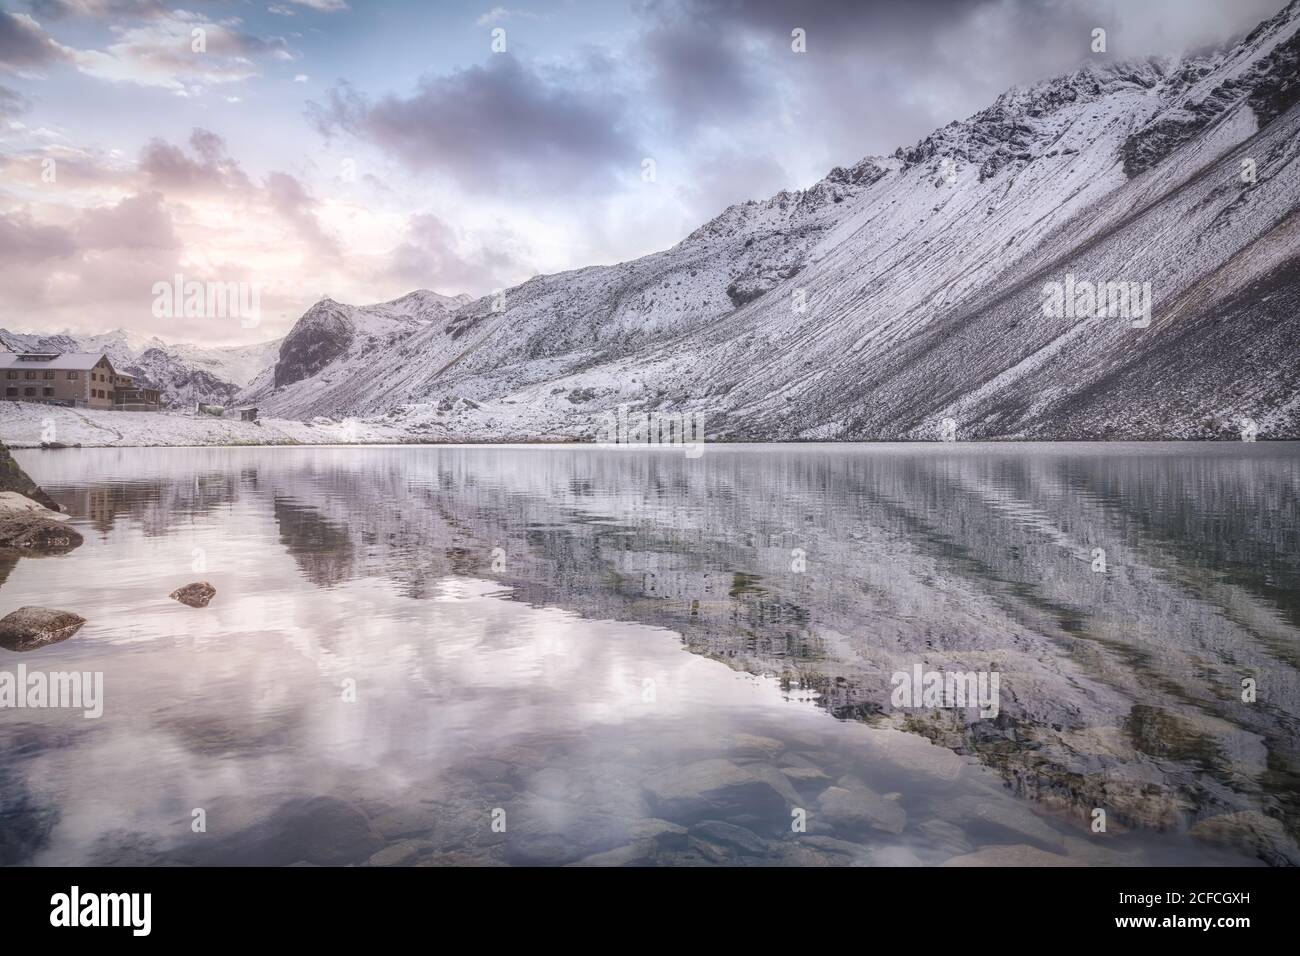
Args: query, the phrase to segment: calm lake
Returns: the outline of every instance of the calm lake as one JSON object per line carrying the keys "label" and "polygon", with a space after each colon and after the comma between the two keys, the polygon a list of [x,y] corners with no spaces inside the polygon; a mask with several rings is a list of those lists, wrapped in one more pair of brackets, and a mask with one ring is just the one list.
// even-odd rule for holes
{"label": "calm lake", "polygon": [[[1225,443],[1208,445],[711,445],[696,459],[672,448],[490,447],[322,447],[21,451],[14,456],[70,513],[86,544],[66,556],[0,562],[0,615],[32,603],[78,612],[89,621],[72,639],[23,654],[0,649],[0,670],[103,672],[103,716],[67,709],[0,709],[0,864],[358,864],[915,865],[1005,863],[1284,865],[1300,863],[1300,445]],[[996,675],[996,717],[973,706],[898,704],[894,687],[917,671]],[[206,579],[217,589],[209,607],[195,610],[167,598],[175,587]]]}

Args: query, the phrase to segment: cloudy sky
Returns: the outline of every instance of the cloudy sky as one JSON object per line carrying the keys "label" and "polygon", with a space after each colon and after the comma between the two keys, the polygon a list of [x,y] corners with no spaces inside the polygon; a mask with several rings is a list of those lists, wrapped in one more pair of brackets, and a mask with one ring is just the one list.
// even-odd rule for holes
{"label": "cloudy sky", "polygon": [[[987,105],[1007,87],[1065,73],[1091,59],[1092,29],[1108,30],[1108,59],[1180,54],[1241,34],[1285,5],[1282,0],[705,0],[510,0],[506,7],[465,0],[227,0],[0,0],[0,328],[95,333],[120,326],[174,340],[233,345],[280,335],[323,294],[356,304],[391,299],[415,288],[482,294],[541,273],[629,259],[671,245],[731,203],[810,185],[833,167],[891,151]],[[178,274],[192,280],[251,283],[261,290],[261,324],[247,329],[236,319],[158,319],[152,314],[153,286]],[[794,29],[805,31],[806,53],[791,50]]]}

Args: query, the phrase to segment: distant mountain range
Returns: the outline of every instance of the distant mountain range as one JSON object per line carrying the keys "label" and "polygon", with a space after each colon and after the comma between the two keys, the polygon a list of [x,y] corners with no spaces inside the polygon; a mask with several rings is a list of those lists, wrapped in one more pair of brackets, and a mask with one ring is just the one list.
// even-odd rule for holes
{"label": "distant mountain range", "polygon": [[0,328],[0,348],[9,351],[105,352],[118,371],[131,375],[140,383],[160,389],[166,402],[180,406],[190,406],[197,402],[226,404],[251,382],[256,375],[277,359],[280,342],[276,340],[249,346],[217,347],[165,343],[159,339],[119,329],[98,335],[79,336],[68,334],[44,335],[32,333],[15,333]]}
{"label": "distant mountain range", "polygon": [[380,305],[352,306],[326,299],[309,308],[257,375],[235,375],[257,363],[234,359],[219,373],[210,357],[165,348],[156,368],[136,351],[131,358],[156,383],[178,366],[176,393],[198,392],[201,373],[244,388],[236,397],[271,416],[379,418],[431,439],[491,440],[589,438],[619,406],[662,414],[702,413],[708,439],[765,440],[990,439],[1202,439],[1235,437],[1253,423],[1262,439],[1300,436],[1300,2],[1296,0],[1240,41],[1211,55],[1086,66],[1067,76],[1009,91],[973,117],[941,128],[912,147],[833,170],[812,188],[733,206],[668,250],[628,262],[541,276],[477,301],[422,290]]}

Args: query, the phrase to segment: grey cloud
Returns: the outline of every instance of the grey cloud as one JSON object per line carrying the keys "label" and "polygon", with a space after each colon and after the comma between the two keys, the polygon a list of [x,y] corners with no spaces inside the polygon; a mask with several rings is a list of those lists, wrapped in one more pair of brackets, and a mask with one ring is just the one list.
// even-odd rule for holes
{"label": "grey cloud", "polygon": [[284,172],[273,172],[267,178],[266,187],[268,198],[274,210],[285,219],[294,225],[300,237],[318,252],[332,256],[340,254],[337,240],[325,232],[315,212],[316,202],[296,177]]}
{"label": "grey cloud", "polygon": [[19,92],[0,85],[0,119],[18,114],[27,111],[31,105],[30,100]]}
{"label": "grey cloud", "polygon": [[254,185],[234,158],[229,156],[225,141],[219,134],[196,127],[191,134],[189,142],[193,157],[177,146],[160,139],[151,140],[142,151],[138,167],[151,187],[172,194],[228,193],[237,198],[266,201],[276,214],[293,226],[298,236],[315,251],[330,256],[339,255],[339,243],[322,227],[316,212],[317,202],[298,178],[288,173],[276,171],[269,174],[262,189]]}
{"label": "grey cloud", "polygon": [[[116,82],[126,82],[183,91],[215,84],[245,81],[259,75],[253,58],[285,49],[285,40],[277,38],[265,39],[243,32],[238,18],[212,21],[202,14],[176,9],[148,19],[138,20],[129,25],[115,24],[112,29],[113,42],[103,49],[78,50],[71,54],[78,69],[85,74]],[[203,29],[205,48],[201,54],[193,51],[191,35],[195,28]]]}
{"label": "grey cloud", "polygon": [[161,15],[166,9],[161,0],[32,0],[30,7],[37,17],[53,20],[62,19],[66,17],[151,17]]}
{"label": "grey cloud", "polygon": [[170,216],[163,204],[163,198],[160,193],[152,192],[125,198],[115,206],[86,210],[76,234],[78,243],[83,250],[122,249],[136,250],[153,249],[175,249],[180,246]]}
{"label": "grey cloud", "polygon": [[0,261],[8,265],[38,263],[49,259],[66,258],[76,252],[76,245],[71,233],[62,227],[37,225],[22,213],[0,214]]}
{"label": "grey cloud", "polygon": [[0,10],[0,66],[19,69],[36,66],[65,58],[66,54],[47,37],[37,22],[27,15]]}
{"label": "grey cloud", "polygon": [[289,2],[316,10],[322,12],[337,12],[349,10],[349,4],[344,0],[289,0]]}
{"label": "grey cloud", "polygon": [[325,135],[339,128],[393,152],[412,170],[443,170],[465,188],[489,192],[574,193],[612,185],[622,169],[630,177],[639,169],[640,153],[625,126],[625,101],[617,94],[585,82],[587,75],[573,70],[538,71],[524,66],[511,55],[493,55],[487,66],[476,66],[445,76],[425,77],[409,97],[388,96],[372,102],[345,83],[331,91],[327,104],[313,104],[309,113]]}
{"label": "grey cloud", "polygon": [[[825,0],[794,5],[784,0],[654,0],[637,7],[647,25],[639,53],[651,64],[663,61],[676,79],[650,89],[680,99],[691,87],[702,91],[686,111],[677,105],[674,114],[696,125],[729,128],[742,137],[745,124],[767,120],[767,134],[793,137],[825,167],[913,143],[938,127],[989,105],[1005,88],[1051,78],[1097,58],[1090,50],[1092,28],[1108,29],[1108,59],[1177,53],[1249,28],[1281,7],[1281,0],[1244,0],[1230,6],[1208,0],[1152,0],[1142,5],[1105,0]],[[791,52],[791,30],[806,30],[807,53]],[[730,89],[728,97],[713,97],[714,89]],[[707,56],[710,44],[717,46],[716,56]]]}
{"label": "grey cloud", "polygon": [[764,75],[746,57],[738,34],[712,29],[696,21],[660,22],[641,38],[640,46],[651,72],[649,90],[671,116],[676,134],[686,134],[701,124],[724,128],[750,115],[770,93]]}
{"label": "grey cloud", "polygon": [[227,154],[225,142],[219,135],[197,127],[191,134],[190,145],[199,158],[194,160],[178,147],[160,139],[152,139],[142,150],[139,166],[155,187],[170,190],[250,190],[251,183],[236,161]]}
{"label": "grey cloud", "polygon": [[736,147],[725,147],[701,157],[694,163],[688,183],[678,190],[678,196],[689,209],[693,210],[701,222],[713,217],[728,206],[749,200],[769,197],[789,185],[789,173],[771,157],[748,153]]}
{"label": "grey cloud", "polygon": [[511,248],[510,236],[494,235],[474,252],[463,254],[457,250],[463,243],[460,235],[436,215],[425,213],[409,216],[406,239],[392,251],[390,277],[411,285],[431,288],[449,294],[464,292],[479,294],[511,284],[520,271],[521,263]]}
{"label": "grey cloud", "polygon": [[107,163],[102,156],[61,146],[51,146],[41,149],[32,149],[9,154],[0,154],[0,178],[32,184],[42,182],[47,160],[54,160],[58,185],[76,188],[90,186],[111,186],[124,190],[134,189],[138,185],[132,172],[124,167]]}

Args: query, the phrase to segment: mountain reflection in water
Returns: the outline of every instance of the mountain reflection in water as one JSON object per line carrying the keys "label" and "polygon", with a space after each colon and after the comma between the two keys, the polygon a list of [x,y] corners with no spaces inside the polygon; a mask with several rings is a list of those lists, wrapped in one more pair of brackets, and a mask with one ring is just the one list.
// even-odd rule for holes
{"label": "mountain reflection in water", "polygon": [[[697,460],[676,451],[549,447],[118,449],[18,453],[20,463],[70,511],[86,545],[63,557],[6,564],[0,614],[29,603],[75,610],[90,621],[72,640],[23,655],[0,651],[0,666],[105,672],[105,716],[94,721],[66,711],[0,710],[0,863],[793,864],[1085,863],[1094,865],[1296,863],[1300,623],[1300,449],[1290,444],[1220,445],[712,446]],[[998,672],[999,715],[985,720],[972,710],[898,710],[891,706],[892,673],[924,670]],[[167,600],[171,589],[194,580],[211,580],[218,594],[202,611]],[[1242,680],[1255,680],[1257,700],[1242,701]],[[1095,809],[1105,810],[1106,832],[1092,830]]]}

